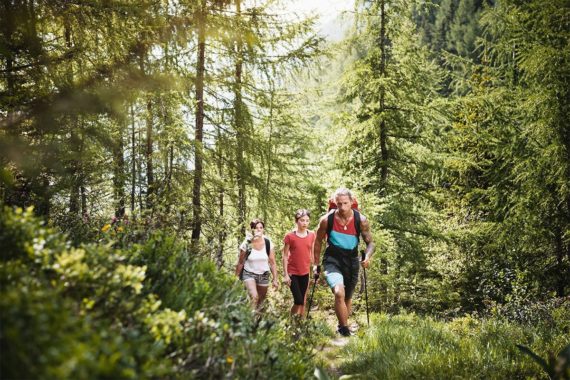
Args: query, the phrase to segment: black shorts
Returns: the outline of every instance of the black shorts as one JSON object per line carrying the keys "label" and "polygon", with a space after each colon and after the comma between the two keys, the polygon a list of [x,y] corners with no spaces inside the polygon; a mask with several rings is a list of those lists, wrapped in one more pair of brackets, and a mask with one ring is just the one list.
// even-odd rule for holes
{"label": "black shorts", "polygon": [[305,275],[290,275],[291,281],[290,289],[293,295],[295,305],[304,305],[305,301],[305,297],[308,286],[309,280],[309,274]]}
{"label": "black shorts", "polygon": [[360,261],[357,252],[347,254],[346,251],[339,250],[332,246],[328,246],[324,254],[323,263],[325,273],[325,277],[330,288],[333,289],[338,284],[343,283],[345,288],[345,299],[351,299],[357,284],[359,277]]}

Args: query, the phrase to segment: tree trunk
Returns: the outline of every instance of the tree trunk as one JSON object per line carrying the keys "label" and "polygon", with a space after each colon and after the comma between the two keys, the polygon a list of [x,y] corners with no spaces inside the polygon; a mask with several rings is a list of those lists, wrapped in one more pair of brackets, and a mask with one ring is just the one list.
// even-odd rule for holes
{"label": "tree trunk", "polygon": [[136,137],[135,126],[134,107],[135,106],[131,105],[131,128],[132,126],[131,135],[131,155],[132,153],[131,160],[131,194],[130,198],[131,204],[131,213],[134,213],[135,208],[136,186],[136,173],[137,175],[136,166],[136,156],[137,158],[136,149]]}
{"label": "tree trunk", "polygon": [[[245,235],[246,228],[245,224],[247,203],[246,205],[246,180],[248,167],[244,161],[244,157],[246,133],[242,94],[243,49],[243,43],[241,39],[241,34],[238,33],[236,38],[236,58],[235,73],[234,96],[234,117],[237,145],[236,157],[237,175],[238,197],[238,224],[240,228],[241,237]],[[236,0],[236,18],[240,23],[241,19],[241,0]]]}
{"label": "tree trunk", "polygon": [[224,215],[225,214],[224,205],[225,186],[223,180],[224,176],[223,165],[223,160],[222,133],[220,128],[217,129],[217,164],[219,180],[218,199],[220,228],[218,234],[218,249],[216,255],[216,261],[218,268],[222,268],[224,264],[224,259],[223,255],[225,242],[227,234],[225,226]]}
{"label": "tree trunk", "polygon": [[200,4],[200,10],[197,18],[198,36],[197,66],[196,87],[196,108],[195,143],[195,157],[192,206],[193,215],[192,232],[191,236],[193,248],[196,248],[201,232],[201,190],[203,170],[203,133],[204,111],[204,85],[205,63],[205,55],[206,1],[202,0]]}
{"label": "tree trunk", "polygon": [[125,169],[124,152],[123,129],[121,124],[118,136],[118,140],[114,142],[113,148],[114,170],[114,176],[113,180],[115,203],[115,217],[123,217],[125,210]]}
{"label": "tree trunk", "polygon": [[[71,159],[69,163],[69,170],[71,182],[70,185],[69,212],[72,218],[79,216],[80,208],[80,176],[81,178],[79,156],[80,158],[79,146],[80,140],[77,134],[78,120],[75,115],[71,115],[67,120],[69,124],[70,132],[70,138],[69,143],[71,155]],[[73,46],[71,34],[72,34],[71,26],[68,19],[64,17],[64,37],[65,45],[68,50],[71,50]],[[65,86],[71,88],[73,85],[74,79],[73,66],[69,63],[68,63]]]}
{"label": "tree trunk", "polygon": [[[388,166],[388,161],[389,157],[387,143],[388,132],[385,120],[385,113],[386,109],[385,104],[385,89],[382,85],[380,93],[380,112],[382,116],[381,118],[379,134],[380,136],[380,155],[381,159],[380,164],[380,195],[386,195],[387,188]],[[380,69],[380,74],[382,78],[386,76],[386,46],[387,42],[386,35],[386,26],[385,1],[381,0],[380,3],[381,20],[380,39],[381,54]]]}
{"label": "tree trunk", "polygon": [[273,127],[274,98],[275,94],[275,90],[273,85],[273,81],[271,81],[270,107],[269,110],[269,128],[268,147],[266,156],[267,162],[267,173],[265,182],[264,191],[262,198],[262,208],[263,218],[266,224],[267,223],[268,215],[268,202],[269,198],[270,186],[272,174],[272,160],[273,154],[272,149]]}
{"label": "tree trunk", "polygon": [[139,181],[138,179],[139,189],[138,195],[139,209],[141,210],[145,209],[144,208],[142,193],[142,185],[143,181],[142,174],[143,176],[142,160],[143,162],[142,157],[144,157],[143,147],[142,140],[142,128],[139,128],[138,133],[138,142],[139,140],[138,148],[139,152],[138,156],[142,159],[139,159],[137,163],[138,170],[138,175]]}
{"label": "tree trunk", "polygon": [[153,160],[152,158],[153,154],[153,112],[152,101],[149,94],[147,101],[147,110],[146,133],[146,148],[145,153],[146,165],[147,187],[146,207],[149,209],[152,209],[154,205],[154,199],[155,185],[154,181]]}

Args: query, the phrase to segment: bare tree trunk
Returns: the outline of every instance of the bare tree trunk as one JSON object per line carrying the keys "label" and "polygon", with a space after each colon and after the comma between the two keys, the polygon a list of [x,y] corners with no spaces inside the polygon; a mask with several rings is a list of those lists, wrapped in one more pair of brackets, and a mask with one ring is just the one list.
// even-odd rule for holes
{"label": "bare tree trunk", "polygon": [[[69,171],[71,180],[70,187],[69,212],[72,218],[79,216],[80,208],[80,164],[79,159],[80,153],[78,149],[80,140],[77,135],[77,130],[78,124],[76,116],[72,115],[68,119],[70,131],[70,144],[72,157],[69,163]],[[70,51],[73,47],[71,26],[68,19],[64,17],[64,39],[66,48]],[[68,65],[66,75],[66,86],[70,87],[73,86],[74,78],[73,67]]]}
{"label": "bare tree trunk", "polygon": [[146,163],[147,189],[146,205],[148,209],[152,209],[154,205],[154,201],[155,185],[154,181],[153,160],[153,112],[152,101],[149,94],[149,98],[147,100],[147,111],[146,134],[146,149],[145,153]]}
{"label": "bare tree trunk", "polygon": [[139,128],[138,133],[138,139],[139,143],[138,145],[139,155],[138,155],[141,159],[139,159],[137,163],[138,169],[138,175],[139,181],[138,179],[139,189],[138,195],[139,209],[141,210],[145,209],[144,208],[142,193],[142,185],[143,181],[142,174],[143,173],[142,166],[142,157],[144,156],[142,141],[142,128]]}
{"label": "bare tree trunk", "polygon": [[[242,94],[243,49],[243,44],[241,36],[238,32],[236,43],[236,57],[235,74],[234,97],[235,126],[237,145],[236,158],[237,174],[238,196],[238,224],[240,227],[241,236],[245,235],[246,228],[245,221],[247,212],[246,195],[246,181],[248,166],[245,165],[244,158],[246,131],[244,109]],[[236,19],[241,22],[241,4],[240,0],[236,0]]]}
{"label": "bare tree trunk", "polygon": [[223,255],[225,242],[227,234],[225,226],[224,215],[225,214],[224,205],[225,185],[223,180],[224,176],[223,165],[223,157],[222,136],[221,129],[218,127],[217,134],[217,162],[219,181],[218,199],[220,228],[218,234],[218,247],[216,255],[216,261],[218,268],[222,268],[224,264],[224,259]]}
{"label": "bare tree trunk", "polygon": [[136,149],[136,139],[135,126],[134,107],[135,106],[131,105],[131,128],[132,126],[131,135],[131,150],[132,154],[131,159],[131,194],[130,198],[131,204],[131,213],[134,213],[135,208],[136,186],[136,173],[137,175],[136,166],[136,156],[137,158]]}
{"label": "bare tree trunk", "polygon": [[168,163],[167,168],[168,166],[167,183],[167,189],[169,193],[170,191],[172,186],[171,184],[172,180],[174,153],[173,143],[171,142],[169,147],[168,154]]}
{"label": "bare tree trunk", "polygon": [[266,157],[267,155],[267,173],[265,182],[264,191],[262,198],[262,208],[263,218],[266,224],[267,223],[268,217],[268,205],[270,186],[272,174],[272,151],[273,123],[274,101],[275,91],[272,79],[271,81],[270,107],[269,110],[269,128],[268,147]]}
{"label": "bare tree trunk", "polygon": [[197,66],[196,87],[196,114],[195,137],[195,155],[192,208],[193,214],[192,233],[191,237],[193,247],[196,248],[201,232],[202,219],[201,218],[201,190],[203,170],[203,134],[204,112],[204,86],[205,64],[205,43],[206,35],[205,31],[206,25],[206,1],[201,0],[199,14],[197,18],[198,36]]}
{"label": "bare tree trunk", "polygon": [[118,136],[118,140],[114,142],[113,150],[114,168],[114,175],[113,182],[114,186],[115,208],[115,216],[120,217],[124,215],[125,207],[125,169],[124,152],[123,129],[121,124]]}
{"label": "bare tree trunk", "polygon": [[[389,156],[387,144],[387,138],[388,134],[385,119],[385,112],[386,108],[385,103],[385,90],[383,85],[380,94],[380,112],[382,116],[381,120],[379,133],[380,137],[380,155],[381,159],[380,166],[380,194],[386,194],[387,187],[388,167],[388,162]],[[386,35],[386,24],[385,5],[385,1],[381,0],[380,3],[381,20],[380,41],[381,52],[380,71],[381,78],[386,76],[386,46],[387,42]]]}
{"label": "bare tree trunk", "polygon": [[[79,184],[81,203],[81,214],[83,218],[89,214],[87,203],[87,190],[85,185],[86,183],[86,173],[82,164],[80,172]],[[81,142],[80,149],[81,155],[82,157],[85,149],[85,127],[84,121],[83,117],[80,124],[81,132]]]}

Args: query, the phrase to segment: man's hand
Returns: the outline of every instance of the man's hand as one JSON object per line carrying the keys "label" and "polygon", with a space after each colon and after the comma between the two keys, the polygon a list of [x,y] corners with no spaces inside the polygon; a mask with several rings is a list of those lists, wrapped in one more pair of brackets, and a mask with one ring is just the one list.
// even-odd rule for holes
{"label": "man's hand", "polygon": [[315,281],[319,279],[320,274],[321,270],[321,266],[320,265],[316,265],[315,267],[314,265],[313,276]]}
{"label": "man's hand", "polygon": [[289,275],[287,274],[285,274],[283,279],[283,283],[287,285],[287,286],[291,286],[291,279]]}
{"label": "man's hand", "polygon": [[361,261],[361,266],[365,269],[369,267],[370,263],[370,257],[365,253],[367,252],[362,252]]}

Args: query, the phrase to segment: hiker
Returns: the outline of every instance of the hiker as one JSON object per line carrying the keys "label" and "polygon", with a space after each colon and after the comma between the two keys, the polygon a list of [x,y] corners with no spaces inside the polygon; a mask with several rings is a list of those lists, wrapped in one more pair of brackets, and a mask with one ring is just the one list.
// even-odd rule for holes
{"label": "hiker", "polygon": [[[348,318],[351,312],[352,296],[359,277],[359,267],[368,268],[374,249],[374,245],[367,218],[356,209],[352,209],[353,197],[349,189],[340,188],[335,191],[334,198],[337,208],[333,208],[320,219],[313,250],[314,275],[317,279],[321,271],[320,258],[323,239],[328,239],[322,262],[326,281],[335,296],[335,312],[339,323],[337,332],[343,336],[351,336],[348,326]],[[366,247],[364,259],[360,261],[358,250],[360,235],[366,243]]]}
{"label": "hiker", "polygon": [[310,212],[305,209],[298,209],[295,214],[295,221],[296,227],[293,231],[286,234],[283,241],[284,245],[282,258],[284,275],[283,276],[283,282],[289,286],[293,296],[294,303],[291,309],[291,316],[298,318],[303,318],[306,300],[306,295],[309,282],[309,277],[312,261],[312,249],[315,238],[314,232],[308,230],[310,218]]}
{"label": "hiker", "polygon": [[266,297],[270,281],[269,276],[270,270],[272,275],[272,282],[275,289],[278,288],[277,272],[275,255],[273,245],[269,239],[264,236],[265,223],[259,219],[255,219],[249,224],[254,235],[247,235],[243,243],[240,245],[238,262],[236,266],[236,275],[243,281],[244,285],[247,290],[253,306],[255,310],[260,311],[262,304]]}

